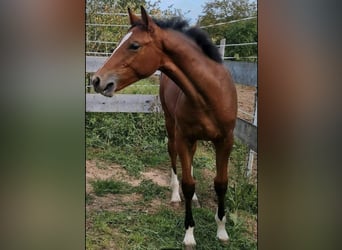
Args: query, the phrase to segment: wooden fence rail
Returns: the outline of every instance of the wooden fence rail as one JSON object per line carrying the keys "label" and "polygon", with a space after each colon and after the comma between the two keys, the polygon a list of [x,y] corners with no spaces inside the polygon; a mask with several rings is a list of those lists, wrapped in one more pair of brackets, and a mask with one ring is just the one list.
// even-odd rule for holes
{"label": "wooden fence rail", "polygon": [[[159,96],[155,95],[148,95],[126,94],[117,94],[110,98],[103,96],[99,94],[86,94],[86,112],[116,112],[143,113],[162,112],[161,102],[160,104]],[[238,118],[234,132],[234,135],[242,141],[243,143],[248,145],[253,151],[257,152],[257,127],[253,124],[239,118]]]}

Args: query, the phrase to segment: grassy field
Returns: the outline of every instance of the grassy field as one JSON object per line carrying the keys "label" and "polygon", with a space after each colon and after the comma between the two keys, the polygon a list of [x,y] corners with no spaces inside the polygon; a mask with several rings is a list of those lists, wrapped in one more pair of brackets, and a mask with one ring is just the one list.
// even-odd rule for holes
{"label": "grassy field", "polygon": [[[164,120],[161,114],[86,113],[87,172],[86,213],[86,249],[182,249],[182,242],[184,235],[184,202],[179,206],[171,206],[169,202],[171,194],[169,186],[170,177],[170,165],[166,146],[167,138],[164,126]],[[229,189],[226,196],[227,215],[228,219],[227,230],[230,237],[230,243],[222,246],[216,239],[216,224],[214,218],[216,207],[216,198],[213,186],[213,179],[215,175],[215,165],[213,149],[209,143],[200,142],[194,160],[194,174],[196,181],[196,191],[201,206],[193,209],[193,213],[196,225],[195,230],[195,236],[197,243],[196,249],[257,249],[257,193],[255,172],[250,178],[245,177],[244,171],[248,148],[236,141],[230,160],[229,177]],[[182,173],[179,167],[179,178]]]}

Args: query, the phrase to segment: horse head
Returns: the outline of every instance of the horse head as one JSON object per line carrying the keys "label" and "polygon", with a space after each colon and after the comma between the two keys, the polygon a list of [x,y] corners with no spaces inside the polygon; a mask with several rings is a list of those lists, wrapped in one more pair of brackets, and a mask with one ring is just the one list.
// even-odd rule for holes
{"label": "horse head", "polygon": [[154,22],[151,17],[147,14],[145,9],[141,6],[141,18],[137,17],[129,8],[128,10],[129,18],[131,26],[127,33],[123,38],[111,55],[104,64],[92,77],[92,83],[96,92],[106,96],[113,96],[114,92],[118,91],[135,82],[151,75],[160,67],[161,62],[162,44],[158,38],[161,34],[160,29]]}

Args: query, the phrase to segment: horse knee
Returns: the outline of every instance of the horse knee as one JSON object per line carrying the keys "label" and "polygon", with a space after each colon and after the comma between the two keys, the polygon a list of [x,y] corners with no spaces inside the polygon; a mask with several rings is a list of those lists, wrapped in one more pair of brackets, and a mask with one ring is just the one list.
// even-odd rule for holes
{"label": "horse knee", "polygon": [[226,194],[228,182],[227,180],[221,181],[214,180],[214,186],[217,196],[221,196]]}
{"label": "horse knee", "polygon": [[183,194],[185,199],[187,199],[191,200],[193,198],[195,191],[195,183],[194,181],[188,182],[187,182],[183,180],[182,181],[182,188]]}

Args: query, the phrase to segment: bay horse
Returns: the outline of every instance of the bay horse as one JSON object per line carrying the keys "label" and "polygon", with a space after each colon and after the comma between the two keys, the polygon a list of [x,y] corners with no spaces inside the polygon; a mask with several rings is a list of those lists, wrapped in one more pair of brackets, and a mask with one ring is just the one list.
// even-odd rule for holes
{"label": "bay horse", "polygon": [[141,18],[128,9],[129,18],[131,26],[128,31],[114,51],[104,64],[92,77],[92,83],[96,92],[105,96],[112,97],[114,93],[139,80],[150,76],[158,69],[162,72],[160,84],[160,98],[164,113],[168,138],[168,150],[171,160],[171,172],[172,202],[180,202],[176,165],[176,160],[178,155],[181,163],[182,171],[181,186],[185,201],[185,236],[183,242],[188,249],[197,244],[194,237],[194,228],[195,224],[192,213],[192,200],[195,196],[195,181],[192,175],[192,162],[196,147],[196,140],[203,140],[212,141],[215,149],[216,157],[216,176],[214,180],[214,186],[218,200],[218,206],[215,217],[217,225],[217,236],[220,241],[227,242],[229,238],[225,226],[226,220],[224,204],[228,181],[228,160],[233,144],[233,132],[235,125],[237,113],[237,93],[230,74],[224,67],[218,50],[205,32],[196,27],[189,28],[188,23],[180,18],[173,18],[166,20],[152,19],[141,6]]}

